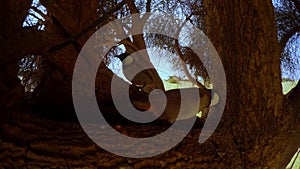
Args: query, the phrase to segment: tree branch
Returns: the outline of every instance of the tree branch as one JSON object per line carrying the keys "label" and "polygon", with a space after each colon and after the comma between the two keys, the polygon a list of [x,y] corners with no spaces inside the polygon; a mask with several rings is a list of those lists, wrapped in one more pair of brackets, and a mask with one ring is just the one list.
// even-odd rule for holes
{"label": "tree branch", "polygon": [[291,37],[297,32],[300,32],[300,27],[294,27],[294,28],[287,32],[281,39],[279,43],[280,51],[280,53],[282,53],[286,45],[286,44]]}
{"label": "tree branch", "polygon": [[94,22],[88,26],[80,32],[69,38],[69,39],[62,43],[51,47],[49,51],[50,52],[58,50],[63,48],[71,44],[84,35],[88,32],[93,29],[98,25],[104,21],[117,10],[121,8],[125,3],[123,0],[122,2],[118,4],[106,13],[104,14]]}
{"label": "tree branch", "polygon": [[151,0],[147,0],[146,5],[146,12],[151,12]]}
{"label": "tree branch", "polygon": [[[175,39],[175,49],[177,53],[178,53],[180,58],[180,62],[184,71],[185,74],[189,80],[190,81],[194,84],[198,86],[199,88],[206,89],[200,82],[192,77],[188,70],[185,62],[184,61],[183,53],[181,51],[179,47],[179,44],[178,39]],[[179,28],[176,34],[176,37],[180,37],[179,36],[180,31],[185,24],[191,17],[194,14],[192,14],[188,16],[184,22]]]}
{"label": "tree branch", "polygon": [[47,15],[40,11],[37,7],[33,6],[31,6],[32,10],[40,15],[44,18],[48,17],[47,16]]}
{"label": "tree branch", "polygon": [[180,58],[180,62],[182,67],[185,74],[189,80],[191,82],[196,85],[200,88],[204,89],[205,87],[197,80],[192,77],[188,70],[185,62],[184,61],[183,53],[181,51],[179,47],[178,39],[175,39],[175,47],[176,51],[178,54]]}
{"label": "tree branch", "polygon": [[[81,37],[89,31],[93,29],[99,24],[104,21],[117,10],[121,8],[125,3],[123,0],[121,3],[120,3],[114,7],[112,9],[97,20],[87,27],[80,32],[70,38],[64,42],[61,43],[57,45],[53,45],[54,40],[53,42],[51,39],[53,38],[49,38],[44,37],[46,36],[45,32],[37,30],[33,30],[30,28],[22,28],[27,30],[21,33],[23,34],[17,33],[12,35],[9,39],[9,41],[3,41],[3,43],[1,43],[1,46],[4,47],[10,46],[9,50],[3,50],[1,51],[6,51],[1,55],[4,56],[0,58],[0,65],[3,65],[20,60],[25,54],[32,53],[32,54],[37,53],[42,53],[42,51],[50,45],[52,45],[46,52],[52,52],[63,48],[71,44],[79,38]],[[22,48],[25,50],[20,51],[20,46],[27,46]],[[23,41],[19,41],[20,36],[21,38],[22,36]],[[31,42],[29,43],[23,43],[24,41],[27,42]]]}
{"label": "tree branch", "polygon": [[[6,65],[10,63],[19,61],[24,55],[31,54],[41,54],[43,50],[49,46],[54,44],[58,42],[55,36],[50,36],[46,33],[43,31],[38,30],[32,27],[22,28],[24,29],[20,32],[11,32],[8,37],[6,41],[1,41],[0,46],[0,50],[2,51],[2,55],[0,58],[0,66]],[[22,39],[22,41],[19,40]]]}
{"label": "tree branch", "polygon": [[131,12],[131,14],[139,13],[139,12],[135,5],[133,0],[127,0],[127,4]]}

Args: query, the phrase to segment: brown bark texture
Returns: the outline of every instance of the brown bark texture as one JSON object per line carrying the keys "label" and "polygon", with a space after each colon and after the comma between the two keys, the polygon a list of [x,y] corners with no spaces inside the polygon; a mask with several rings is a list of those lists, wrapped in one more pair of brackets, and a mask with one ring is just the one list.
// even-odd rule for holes
{"label": "brown bark texture", "polygon": [[[282,161],[289,146],[290,137],[296,137],[290,132],[293,127],[293,133],[297,133],[297,124],[288,106],[284,106],[284,99],[282,94],[280,74],[280,63],[274,13],[271,1],[232,1],[231,3],[212,1],[205,1],[205,7],[207,12],[206,19],[207,33],[210,39],[215,46],[221,58],[226,71],[228,91],[226,109],[220,129],[225,133],[224,137],[232,138],[232,144],[239,153],[234,153],[235,165],[244,168],[284,168],[289,160]],[[296,151],[297,146],[294,146],[292,151]]]}

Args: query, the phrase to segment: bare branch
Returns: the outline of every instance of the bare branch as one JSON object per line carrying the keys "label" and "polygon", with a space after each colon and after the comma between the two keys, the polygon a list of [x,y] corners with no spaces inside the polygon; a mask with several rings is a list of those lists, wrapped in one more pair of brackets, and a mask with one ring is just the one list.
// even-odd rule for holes
{"label": "bare branch", "polygon": [[40,15],[44,18],[45,18],[48,16],[46,15],[42,12],[36,7],[35,6],[31,6],[31,9],[35,11],[34,12],[38,13]]}
{"label": "bare branch", "polygon": [[129,38],[127,38],[121,41],[121,42],[125,47],[128,53],[132,53],[139,50],[139,47],[132,42]]}
{"label": "bare branch", "polygon": [[180,63],[182,67],[185,74],[189,80],[190,81],[195,85],[199,86],[198,87],[203,89],[204,88],[205,88],[202,84],[192,77],[188,70],[185,61],[184,63],[184,58],[183,54],[180,49],[179,46],[178,39],[175,39],[175,47],[176,51],[179,55],[180,59]]}
{"label": "bare branch", "polygon": [[43,20],[42,19],[31,13],[28,14],[33,17],[39,21],[39,22]]}
{"label": "bare branch", "polygon": [[286,44],[291,37],[297,32],[300,32],[300,27],[295,27],[292,29],[284,35],[281,39],[279,43],[280,51],[280,53],[282,53],[286,45]]}
{"label": "bare branch", "polygon": [[139,13],[139,12],[136,6],[135,5],[133,0],[127,0],[127,4],[131,12],[131,14]]}
{"label": "bare branch", "polygon": [[[190,81],[194,84],[198,86],[200,88],[205,89],[205,88],[202,84],[192,77],[188,70],[185,61],[184,63],[184,58],[183,54],[180,49],[178,39],[175,39],[175,47],[176,51],[179,55],[180,59],[180,62],[185,74],[189,80]],[[179,28],[176,34],[176,36],[177,38],[179,34],[181,29],[192,16],[194,14],[190,14]]]}
{"label": "bare branch", "polygon": [[151,12],[151,0],[147,0],[146,5],[146,12]]}

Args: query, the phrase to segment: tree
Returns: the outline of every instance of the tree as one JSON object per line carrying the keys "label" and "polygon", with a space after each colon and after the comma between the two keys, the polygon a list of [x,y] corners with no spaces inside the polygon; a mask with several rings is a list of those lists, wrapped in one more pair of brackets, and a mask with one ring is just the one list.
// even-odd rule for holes
{"label": "tree", "polygon": [[[205,22],[205,31],[216,48],[224,65],[228,85],[226,108],[221,122],[217,130],[211,138],[202,145],[193,145],[191,152],[196,151],[198,155],[191,157],[177,158],[177,162],[182,162],[186,158],[190,160],[189,163],[195,163],[200,168],[284,168],[300,145],[298,97],[299,93],[299,85],[285,98],[282,93],[281,86],[280,59],[285,37],[278,41],[274,8],[271,1],[254,1],[240,2],[235,0],[230,3],[215,1],[203,1],[203,4],[191,1],[177,3],[172,1],[164,3],[156,3],[149,1],[139,4],[135,3],[131,0],[119,2],[103,1],[88,1],[70,1],[66,0],[53,3],[46,1],[40,1],[46,8],[49,13],[45,14],[44,30],[38,29],[36,24],[28,27],[21,27],[26,17],[28,9],[40,10],[30,6],[32,2],[20,3],[16,1],[3,2],[1,8],[1,22],[8,23],[1,28],[1,37],[8,39],[1,42],[2,51],[1,62],[0,87],[3,94],[0,104],[4,109],[1,115],[1,135],[7,137],[1,139],[1,148],[4,152],[1,158],[3,167],[22,167],[26,166],[47,167],[55,165],[60,167],[105,166],[111,166],[100,159],[106,153],[90,141],[75,122],[65,122],[77,120],[72,106],[71,89],[71,80],[75,61],[83,45],[95,30],[95,25],[102,26],[111,20],[127,14],[154,10],[154,6],[161,7],[170,12],[170,6],[174,8],[184,4],[189,8],[184,11],[187,17],[189,12],[195,16],[190,20],[199,25]],[[25,55],[35,63],[42,62],[42,73],[34,92],[28,95],[28,99],[23,100],[24,93],[22,87],[17,78],[18,63]],[[111,107],[111,103],[109,82],[113,74],[102,62],[98,71],[101,77],[96,79],[97,86],[102,86],[95,90],[99,100],[109,103],[103,109],[113,117],[115,116]],[[142,35],[138,35],[130,39],[126,39],[122,42],[129,53],[146,48],[147,43]],[[166,156],[162,155],[144,160],[134,160],[133,165],[137,168],[141,167],[142,163],[155,166],[152,162]],[[127,159],[109,154],[113,162],[126,164]],[[185,143],[170,151],[173,156],[180,150],[190,146]],[[37,117],[26,111],[35,111],[39,113]],[[291,0],[295,7],[299,10],[297,1]],[[47,120],[50,117],[64,122]],[[86,156],[86,161],[81,159],[79,154]],[[136,94],[138,89],[133,87],[132,93]],[[183,162],[183,168],[189,165]],[[155,73],[149,73],[156,77]],[[160,84],[159,80],[154,84]],[[194,129],[196,133],[200,130]],[[10,17],[5,16],[9,13]]]}
{"label": "tree", "polygon": [[[280,83],[280,54],[278,50],[276,28],[273,13],[273,8],[270,0],[267,4],[251,3],[243,3],[233,2],[229,5],[220,3],[206,3],[205,5],[208,10],[207,19],[209,23],[208,28],[209,35],[221,56],[226,70],[227,78],[231,79],[228,86],[228,95],[229,99],[226,105],[233,105],[226,107],[224,124],[229,123],[224,126],[232,126],[231,132],[225,134],[232,135],[232,140],[241,152],[248,152],[243,155],[234,159],[241,158],[241,161],[251,164],[259,164],[262,160],[265,165],[271,167],[278,167],[273,160],[281,161],[275,157],[274,149],[265,156],[258,156],[256,152],[260,149],[270,149],[265,145],[269,145],[273,142],[278,142],[272,136],[279,135],[285,133],[285,129],[279,126],[287,126],[287,122],[293,119],[289,112],[283,109],[284,103]],[[221,29],[216,25],[222,25]],[[281,145],[279,149],[284,149]],[[246,147],[241,145],[247,145]]]}

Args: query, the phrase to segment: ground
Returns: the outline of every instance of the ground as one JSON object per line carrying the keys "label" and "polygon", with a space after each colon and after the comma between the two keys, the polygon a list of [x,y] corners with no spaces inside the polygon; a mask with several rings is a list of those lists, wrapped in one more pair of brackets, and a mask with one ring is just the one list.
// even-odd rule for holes
{"label": "ground", "polygon": [[[1,131],[0,144],[0,168],[103,168],[128,169],[151,168],[166,168],[170,169],[174,168],[206,168],[205,164],[210,158],[204,159],[205,155],[198,155],[204,152],[203,147],[198,142],[198,138],[201,131],[201,124],[197,123],[186,138],[174,148],[160,155],[153,157],[141,159],[129,158],[121,157],[108,152],[96,145],[84,132],[78,123],[70,123],[44,120],[26,113],[1,113],[0,127]],[[167,128],[166,124],[158,125],[146,125],[142,127],[134,125],[117,125],[112,125],[119,131],[125,135],[138,136],[142,133],[146,135],[152,135],[163,128]],[[215,152],[206,152],[208,157]]]}

